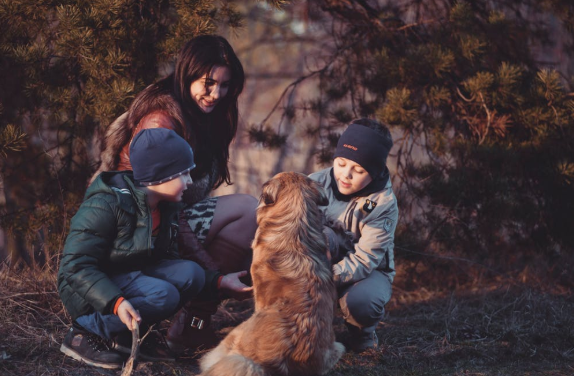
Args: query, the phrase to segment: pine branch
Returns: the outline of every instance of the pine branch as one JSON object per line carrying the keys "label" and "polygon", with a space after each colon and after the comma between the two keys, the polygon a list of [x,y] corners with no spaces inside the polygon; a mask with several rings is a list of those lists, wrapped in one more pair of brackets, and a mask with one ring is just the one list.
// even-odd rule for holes
{"label": "pine branch", "polygon": [[18,152],[22,151],[26,147],[25,142],[28,136],[18,128],[12,124],[8,124],[0,133],[0,154],[3,158],[7,157],[8,152]]}

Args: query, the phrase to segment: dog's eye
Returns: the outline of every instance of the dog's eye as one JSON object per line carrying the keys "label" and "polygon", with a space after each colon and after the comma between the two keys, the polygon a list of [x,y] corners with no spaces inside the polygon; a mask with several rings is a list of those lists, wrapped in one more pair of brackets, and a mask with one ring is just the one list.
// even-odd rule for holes
{"label": "dog's eye", "polygon": [[275,203],[273,196],[265,193],[263,193],[261,197],[262,200],[265,205],[271,205]]}

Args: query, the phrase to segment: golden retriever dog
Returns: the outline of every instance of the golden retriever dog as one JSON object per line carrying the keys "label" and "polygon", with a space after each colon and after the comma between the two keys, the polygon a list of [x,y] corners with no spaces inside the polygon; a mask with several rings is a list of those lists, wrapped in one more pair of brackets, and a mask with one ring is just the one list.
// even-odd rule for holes
{"label": "golden retriever dog", "polygon": [[251,268],[254,290],[255,312],[249,319],[232,330],[220,344],[201,359],[200,364],[203,376],[288,375],[320,375],[329,371],[339,359],[346,349],[341,343],[336,342],[332,322],[337,296],[327,255],[326,241],[322,231],[322,215],[317,205],[328,204],[323,189],[305,175],[290,172],[278,174],[264,184],[257,212],[258,229],[253,242],[253,262]]}

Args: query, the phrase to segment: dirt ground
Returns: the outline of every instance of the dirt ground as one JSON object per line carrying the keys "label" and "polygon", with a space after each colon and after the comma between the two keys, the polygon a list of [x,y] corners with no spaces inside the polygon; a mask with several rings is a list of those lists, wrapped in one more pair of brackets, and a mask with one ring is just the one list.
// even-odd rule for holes
{"label": "dirt ground", "polygon": [[[492,280],[487,283],[460,286],[449,291],[434,291],[423,288],[407,291],[396,283],[393,298],[386,308],[386,316],[376,330],[381,344],[378,349],[359,354],[345,354],[328,376],[359,375],[364,376],[381,375],[574,375],[574,297],[568,288],[544,288],[528,283],[518,283],[513,280]],[[69,320],[58,298],[53,277],[0,270],[0,376],[47,375],[120,375],[121,371],[110,371],[87,366],[64,356],[58,349],[68,326]],[[133,375],[138,376],[165,375],[197,375],[197,354],[184,354],[176,363],[139,363]],[[224,301],[215,318],[214,324],[221,338],[252,313],[252,301],[239,302]],[[345,339],[345,328],[339,312],[334,323],[338,339]],[[164,322],[159,330],[164,330],[169,323]]]}

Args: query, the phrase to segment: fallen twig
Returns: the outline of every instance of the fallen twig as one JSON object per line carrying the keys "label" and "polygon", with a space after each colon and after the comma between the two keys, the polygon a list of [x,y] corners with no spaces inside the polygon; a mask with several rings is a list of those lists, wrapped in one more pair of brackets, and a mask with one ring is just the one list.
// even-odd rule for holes
{"label": "fallen twig", "polygon": [[132,319],[133,330],[132,331],[132,342],[131,353],[122,371],[121,376],[130,376],[132,373],[136,365],[137,357],[139,353],[140,340],[139,335],[139,325],[135,319]]}

